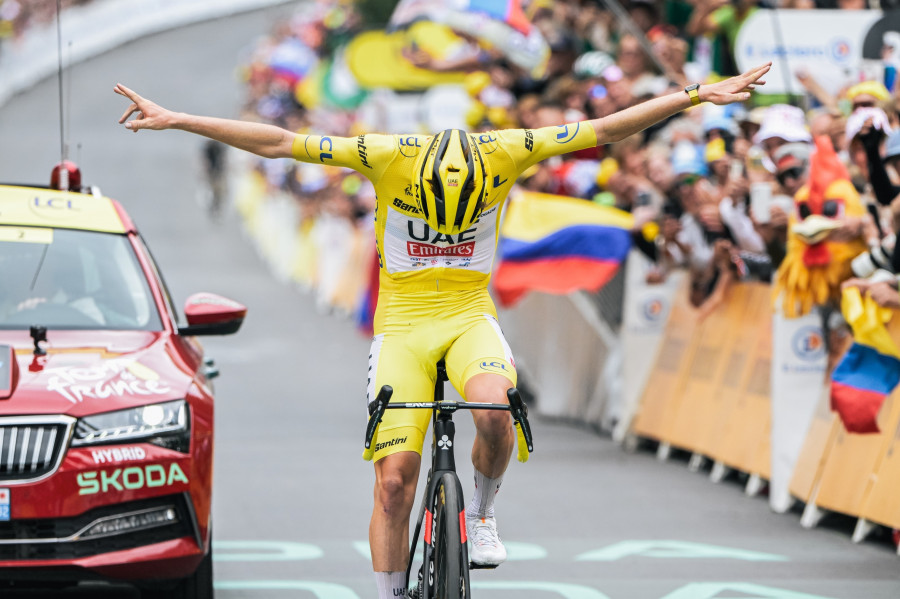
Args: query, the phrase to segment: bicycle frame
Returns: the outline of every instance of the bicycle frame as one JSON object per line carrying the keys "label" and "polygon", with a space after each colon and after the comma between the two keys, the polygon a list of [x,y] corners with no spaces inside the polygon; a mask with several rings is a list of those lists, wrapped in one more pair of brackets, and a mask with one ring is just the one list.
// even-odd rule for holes
{"label": "bicycle frame", "polygon": [[[534,451],[527,415],[527,409],[515,388],[509,389],[507,393],[509,404],[470,403],[444,401],[444,382],[448,380],[444,364],[441,360],[437,365],[434,395],[434,401],[419,403],[389,403],[393,391],[390,386],[384,385],[370,407],[370,417],[366,431],[365,448],[370,449],[378,425],[386,409],[429,409],[433,410],[432,429],[432,464],[427,476],[414,535],[412,541],[406,575],[406,585],[408,589],[417,542],[425,522],[425,547],[423,557],[423,571],[430,562],[433,547],[429,541],[432,537],[432,513],[430,507],[439,482],[446,473],[452,476],[456,485],[457,497],[463,497],[462,487],[457,474],[453,446],[455,439],[455,425],[451,417],[460,409],[477,409],[509,411],[520,430],[528,452]],[[461,543],[465,546],[465,519],[461,511],[460,516],[462,538]],[[465,584],[468,589],[468,567],[466,567]]]}

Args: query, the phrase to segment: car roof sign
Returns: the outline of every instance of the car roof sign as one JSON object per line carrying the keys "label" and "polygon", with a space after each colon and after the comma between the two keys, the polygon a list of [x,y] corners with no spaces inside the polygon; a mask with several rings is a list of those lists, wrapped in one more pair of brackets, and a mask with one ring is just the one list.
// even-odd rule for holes
{"label": "car roof sign", "polygon": [[127,229],[111,199],[85,194],[58,191],[50,189],[7,186],[0,186],[0,224],[77,229],[111,233],[126,233]]}

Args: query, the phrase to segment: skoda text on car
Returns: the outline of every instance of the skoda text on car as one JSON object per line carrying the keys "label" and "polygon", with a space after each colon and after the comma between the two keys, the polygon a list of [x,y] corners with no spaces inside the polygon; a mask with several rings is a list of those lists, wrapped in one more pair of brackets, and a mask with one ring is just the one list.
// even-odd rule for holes
{"label": "skoda text on car", "polygon": [[181,323],[155,264],[136,228],[119,203],[101,195],[27,186],[0,185],[0,590],[6,581],[117,579],[160,590],[167,597],[212,597],[211,512],[214,401],[210,380],[216,373],[194,336],[230,334],[238,331],[247,310],[242,304],[208,293],[192,295],[184,305],[185,324]]}

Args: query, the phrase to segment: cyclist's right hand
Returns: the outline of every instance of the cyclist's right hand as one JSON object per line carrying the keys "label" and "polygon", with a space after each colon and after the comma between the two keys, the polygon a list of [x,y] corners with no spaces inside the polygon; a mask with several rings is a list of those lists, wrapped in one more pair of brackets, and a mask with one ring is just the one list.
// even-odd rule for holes
{"label": "cyclist's right hand", "polygon": [[[124,124],[126,128],[136,132],[141,129],[147,129],[160,130],[169,128],[173,119],[171,118],[172,112],[159,106],[153,102],[142,97],[132,90],[121,84],[117,84],[113,91],[129,99],[132,103],[119,120],[119,124]],[[126,120],[134,114],[137,117],[130,121]]]}

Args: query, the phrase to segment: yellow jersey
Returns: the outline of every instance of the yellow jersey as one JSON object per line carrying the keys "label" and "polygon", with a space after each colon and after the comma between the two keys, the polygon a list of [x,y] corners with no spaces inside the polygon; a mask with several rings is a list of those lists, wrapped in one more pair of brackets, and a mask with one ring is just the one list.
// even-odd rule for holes
{"label": "yellow jersey", "polygon": [[470,228],[455,235],[448,235],[432,230],[421,217],[414,196],[414,165],[419,153],[425,151],[432,136],[367,134],[352,138],[298,134],[293,145],[293,156],[298,161],[347,167],[364,175],[373,183],[377,197],[375,216],[376,247],[380,266],[380,288],[389,292],[446,291],[487,287],[496,250],[502,206],[513,184],[523,171],[546,158],[595,146],[597,142],[595,131],[588,121],[535,129],[510,129],[473,134],[493,176],[487,183],[487,201],[482,214]]}

